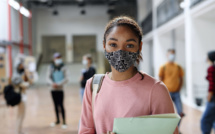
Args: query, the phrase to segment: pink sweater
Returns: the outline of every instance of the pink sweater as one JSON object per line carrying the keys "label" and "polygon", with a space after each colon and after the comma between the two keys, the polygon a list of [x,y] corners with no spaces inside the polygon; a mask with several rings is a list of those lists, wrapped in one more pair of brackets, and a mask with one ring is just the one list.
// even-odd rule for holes
{"label": "pink sweater", "polygon": [[[94,125],[91,102],[92,102],[91,84],[92,78],[88,80],[86,85],[83,102],[79,132],[79,134],[103,134],[108,131],[112,131],[113,127],[114,118],[123,117],[131,117],[147,115],[169,113],[174,113],[174,109],[172,101],[166,87],[162,82],[158,81],[146,74],[144,74],[144,78],[145,79],[141,80],[142,76],[138,73],[130,79],[123,81],[114,81],[109,78],[107,74],[106,74],[101,87],[100,92],[96,96],[94,109],[95,115],[95,127]],[[178,134],[177,128],[174,134]]]}

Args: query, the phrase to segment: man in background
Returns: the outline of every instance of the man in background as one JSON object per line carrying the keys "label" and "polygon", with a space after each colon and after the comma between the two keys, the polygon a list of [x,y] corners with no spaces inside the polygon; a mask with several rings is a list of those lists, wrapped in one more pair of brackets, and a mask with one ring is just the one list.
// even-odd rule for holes
{"label": "man in background", "polygon": [[180,95],[180,91],[183,84],[183,80],[184,72],[181,66],[174,62],[175,60],[175,49],[169,49],[167,52],[167,56],[168,60],[167,63],[166,63],[160,67],[159,76],[160,80],[164,82],[164,83],[167,87],[170,93],[170,95],[176,107],[178,113],[182,118],[184,115],[181,100]]}

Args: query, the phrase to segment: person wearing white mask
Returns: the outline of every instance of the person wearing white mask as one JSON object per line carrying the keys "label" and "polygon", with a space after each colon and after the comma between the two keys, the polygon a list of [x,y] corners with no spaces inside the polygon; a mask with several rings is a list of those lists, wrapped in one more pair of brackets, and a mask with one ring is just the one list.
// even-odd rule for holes
{"label": "person wearing white mask", "polygon": [[81,89],[80,87],[80,92],[81,102],[83,99],[84,91],[85,89],[86,81],[93,76],[96,72],[95,68],[92,66],[92,56],[89,54],[87,54],[83,56],[82,64],[84,65],[84,69],[82,69],[82,75],[80,79]]}
{"label": "person wearing white mask", "polygon": [[[67,128],[65,116],[65,111],[63,103],[64,98],[64,94],[63,87],[68,81],[67,76],[67,71],[63,62],[62,57],[60,53],[56,52],[53,56],[53,61],[49,67],[48,66],[47,76],[47,80],[50,85],[51,85],[51,93],[54,104],[56,116],[56,122],[51,123],[50,126],[53,127],[60,124],[59,112],[60,113],[62,114],[63,123],[61,127],[63,128],[61,129],[65,129]],[[60,112],[59,110],[60,107]]]}
{"label": "person wearing white mask", "polygon": [[164,82],[164,83],[167,87],[170,93],[170,95],[172,99],[175,104],[178,113],[182,118],[184,115],[181,101],[180,94],[180,90],[183,84],[183,77],[184,73],[182,67],[175,62],[175,49],[169,49],[167,53],[167,56],[168,62],[163,65],[160,67],[159,76],[160,80]]}

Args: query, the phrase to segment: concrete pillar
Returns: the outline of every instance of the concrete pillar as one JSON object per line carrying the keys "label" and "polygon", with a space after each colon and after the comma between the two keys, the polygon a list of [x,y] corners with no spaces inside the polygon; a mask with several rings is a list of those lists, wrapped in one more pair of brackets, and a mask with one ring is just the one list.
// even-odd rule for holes
{"label": "concrete pillar", "polygon": [[193,88],[192,71],[192,20],[190,12],[190,0],[186,0],[184,1],[185,3],[185,7],[184,11],[185,19],[185,55],[186,59],[185,57],[186,62],[185,60],[186,66],[185,64],[186,72],[186,84],[187,82],[186,86],[186,90],[187,98],[190,103],[193,103]]}

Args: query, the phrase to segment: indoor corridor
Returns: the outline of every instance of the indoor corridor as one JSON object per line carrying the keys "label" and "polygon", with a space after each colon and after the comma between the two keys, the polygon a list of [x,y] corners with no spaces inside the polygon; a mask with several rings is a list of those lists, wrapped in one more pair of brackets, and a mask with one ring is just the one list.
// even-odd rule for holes
{"label": "indoor corridor", "polygon": [[[32,88],[27,91],[27,101],[26,116],[24,122],[23,131],[27,134],[78,134],[78,127],[81,109],[81,104],[79,96],[79,85],[70,85],[66,87],[65,92],[65,101],[64,103],[66,111],[66,119],[68,124],[68,128],[64,130],[58,126],[53,128],[49,126],[51,122],[55,121],[55,116],[54,109],[51,98],[49,87],[45,86],[40,86]],[[202,112],[195,110],[188,106],[184,105],[184,111],[186,115],[182,121],[181,124],[180,130],[182,134],[201,134],[200,129],[200,121]],[[0,114],[1,122],[5,122],[0,125],[0,134],[14,134],[14,127],[16,118],[16,114],[17,110],[16,107],[7,107],[3,104],[1,104],[0,109]],[[3,95],[0,95],[0,102],[4,101],[3,100]]]}
{"label": "indoor corridor", "polygon": [[[179,121],[179,116],[185,115],[180,124],[179,130],[181,134],[215,134],[214,130],[210,133],[212,122],[215,126],[215,82],[215,0],[0,0],[0,134],[78,134],[79,124],[83,123],[80,128],[80,134],[94,133],[91,125],[93,121],[89,113],[92,104],[100,103],[96,107],[97,117],[95,126],[97,134],[111,131],[122,134],[114,129],[119,127],[113,120],[119,117],[138,117],[144,115],[170,113],[174,112],[169,94],[176,106],[179,114],[169,115],[167,120],[156,120],[151,126],[150,121],[130,123],[126,126],[124,121],[119,123],[126,132],[130,134],[152,134],[154,130],[156,134],[167,134],[166,130],[173,133]],[[110,72],[106,80],[108,84],[104,86],[103,91],[108,91],[101,97],[102,101],[87,103],[83,110],[83,117],[80,123],[82,106],[80,94],[83,94],[86,86],[86,81],[96,74],[103,74]],[[54,127],[50,126],[58,124],[55,113],[55,107],[60,106],[63,114],[65,107],[66,122]],[[148,81],[138,82],[136,77],[139,71],[154,77]],[[160,90],[154,91],[155,87],[164,89],[163,84],[152,84],[157,80],[162,80],[169,92]],[[137,133],[132,130],[147,128],[150,132],[143,130]],[[121,83],[125,88],[132,89],[128,92],[121,87]],[[169,116],[176,116],[175,120],[169,120]],[[25,114],[23,110],[23,103],[26,103]],[[27,89],[27,100],[25,100],[25,89]],[[15,107],[6,107],[6,102],[10,105]],[[172,121],[166,126],[167,121]],[[24,115],[24,122],[21,123]],[[146,125],[150,127],[141,127]],[[205,116],[202,118],[203,112]],[[160,131],[160,127],[164,132]]]}

